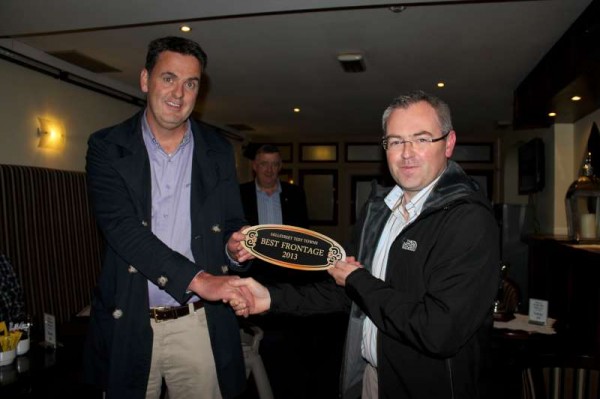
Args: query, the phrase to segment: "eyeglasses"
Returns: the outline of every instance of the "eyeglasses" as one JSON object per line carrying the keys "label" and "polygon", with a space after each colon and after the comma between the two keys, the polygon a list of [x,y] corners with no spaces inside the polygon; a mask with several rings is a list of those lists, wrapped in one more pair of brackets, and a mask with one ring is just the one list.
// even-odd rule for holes
{"label": "eyeglasses", "polygon": [[448,131],[441,136],[437,138],[427,137],[419,137],[412,140],[404,140],[403,138],[395,136],[384,136],[382,139],[382,145],[385,151],[392,150],[390,151],[398,150],[404,147],[407,143],[411,144],[413,148],[422,148],[428,146],[429,144],[443,140],[447,137],[450,132]]}

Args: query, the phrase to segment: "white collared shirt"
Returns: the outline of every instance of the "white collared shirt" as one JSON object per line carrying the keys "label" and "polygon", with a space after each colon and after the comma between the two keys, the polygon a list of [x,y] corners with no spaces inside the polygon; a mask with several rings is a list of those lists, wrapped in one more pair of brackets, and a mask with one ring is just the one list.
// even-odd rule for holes
{"label": "white collared shirt", "polygon": [[[404,228],[415,220],[421,212],[425,202],[433,188],[439,179],[439,175],[435,180],[416,194],[411,200],[403,204],[408,214],[408,221],[405,220],[399,205],[403,197],[404,191],[398,186],[394,187],[384,200],[386,204],[392,211],[379,239],[376,251],[373,260],[371,273],[384,282],[388,263],[388,255],[392,244]],[[377,367],[377,328],[367,316],[363,323],[363,334],[361,346],[362,355],[373,367]]]}

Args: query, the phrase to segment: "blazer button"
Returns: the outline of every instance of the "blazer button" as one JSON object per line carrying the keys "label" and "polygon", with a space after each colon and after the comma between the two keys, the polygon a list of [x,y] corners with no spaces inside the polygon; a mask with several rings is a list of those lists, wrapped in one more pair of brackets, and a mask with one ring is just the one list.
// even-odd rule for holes
{"label": "blazer button", "polygon": [[221,268],[223,274],[228,274],[229,269],[227,265],[222,265]]}
{"label": "blazer button", "polygon": [[220,225],[216,224],[211,227],[213,228],[211,228],[214,233],[220,233],[221,231]]}
{"label": "blazer button", "polygon": [[157,280],[158,285],[161,287],[165,287],[168,282],[168,278],[164,276],[160,276]]}
{"label": "blazer button", "polygon": [[129,265],[128,270],[129,273],[137,273],[137,269],[131,265]]}
{"label": "blazer button", "polygon": [[146,227],[148,226],[148,222],[145,220],[143,220],[142,223],[143,226]]}
{"label": "blazer button", "polygon": [[123,315],[123,313],[121,309],[115,309],[112,314],[113,318],[116,319],[120,319]]}

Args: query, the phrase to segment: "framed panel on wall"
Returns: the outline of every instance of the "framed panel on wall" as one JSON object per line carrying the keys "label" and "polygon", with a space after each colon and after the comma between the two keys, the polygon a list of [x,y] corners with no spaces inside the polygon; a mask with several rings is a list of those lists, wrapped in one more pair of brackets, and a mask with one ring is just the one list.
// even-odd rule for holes
{"label": "framed panel on wall", "polygon": [[311,225],[338,225],[338,175],[337,170],[310,170],[306,169],[299,171],[299,183],[304,189],[306,196],[309,221]]}
{"label": "framed panel on wall", "polygon": [[355,224],[363,206],[368,199],[373,186],[373,182],[380,184],[384,184],[381,175],[356,175],[351,177],[351,199],[350,220],[351,224]]}
{"label": "framed panel on wall", "polygon": [[273,143],[273,145],[277,146],[279,149],[281,156],[282,160],[284,163],[293,162],[293,144],[291,143]]}
{"label": "framed panel on wall", "polygon": [[494,159],[493,156],[493,143],[457,143],[456,145],[451,159],[457,162],[464,163],[468,162],[479,163],[492,163]]}
{"label": "framed panel on wall", "polygon": [[378,143],[346,143],[345,152],[345,158],[346,162],[381,162],[385,161],[385,157],[383,147]]}
{"label": "framed panel on wall", "polygon": [[294,183],[293,176],[293,170],[291,169],[281,169],[278,175],[279,180],[293,184]]}
{"label": "framed panel on wall", "polygon": [[475,170],[465,169],[465,173],[478,183],[485,196],[491,201],[493,201],[494,177],[493,179],[494,174],[493,170]]}
{"label": "framed panel on wall", "polygon": [[337,143],[317,143],[313,144],[300,144],[300,162],[337,162],[338,158],[338,147]]}

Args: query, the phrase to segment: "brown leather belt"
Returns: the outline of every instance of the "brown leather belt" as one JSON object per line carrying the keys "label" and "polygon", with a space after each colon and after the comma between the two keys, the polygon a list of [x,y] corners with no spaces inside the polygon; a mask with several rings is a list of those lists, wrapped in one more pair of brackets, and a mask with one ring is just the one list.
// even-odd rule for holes
{"label": "brown leather belt", "polygon": [[[150,308],[149,312],[150,318],[154,319],[157,322],[174,319],[188,315],[190,312],[189,305],[185,305],[178,307],[160,307]],[[201,309],[204,305],[203,300],[199,300],[195,302],[194,301],[193,306],[194,310]]]}

